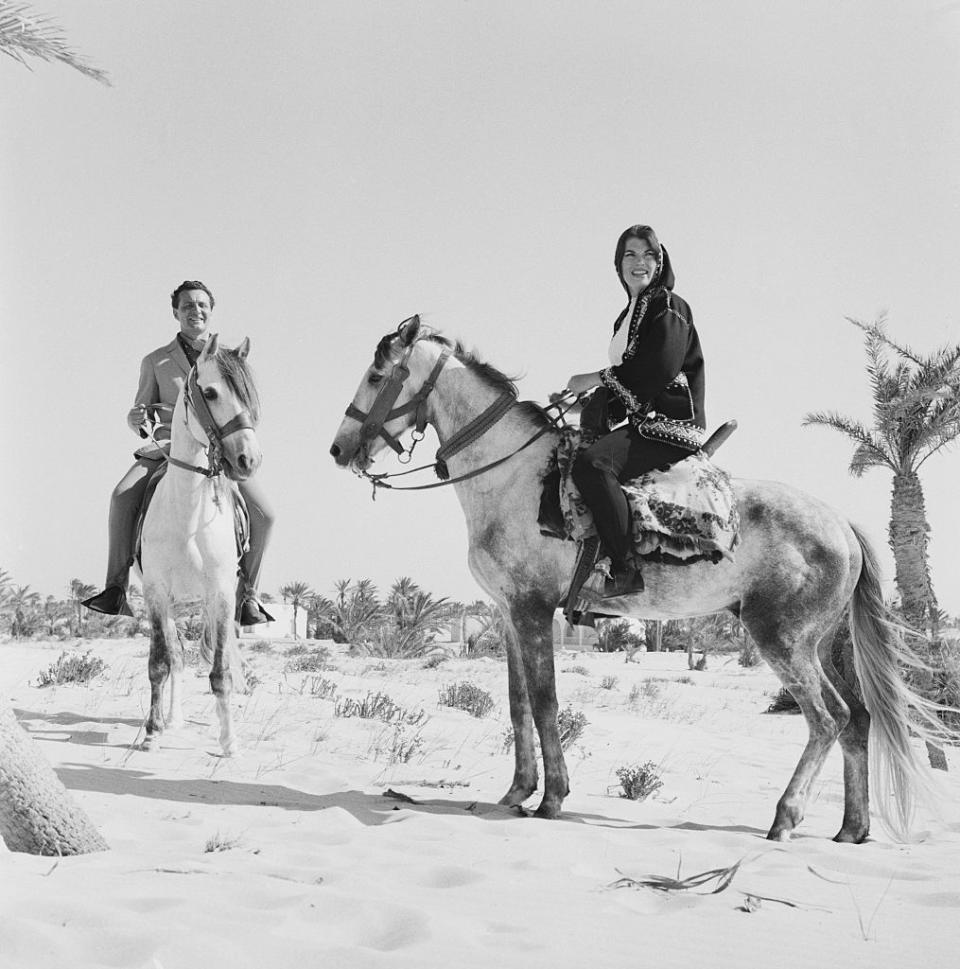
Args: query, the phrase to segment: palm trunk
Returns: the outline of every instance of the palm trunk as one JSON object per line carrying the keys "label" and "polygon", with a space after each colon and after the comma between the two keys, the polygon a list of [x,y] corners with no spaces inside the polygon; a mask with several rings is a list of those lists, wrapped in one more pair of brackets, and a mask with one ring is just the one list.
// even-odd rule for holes
{"label": "palm trunk", "polygon": [[889,532],[889,543],[895,558],[895,583],[900,596],[904,617],[910,625],[922,632],[935,631],[938,605],[932,586],[928,561],[928,536],[930,531],[925,512],[925,503],[921,484],[916,472],[894,475]]}
{"label": "palm trunk", "polygon": [[[925,512],[925,503],[921,483],[915,472],[894,475],[889,534],[889,542],[895,558],[895,582],[900,595],[903,614],[909,625],[921,632],[936,635],[938,631],[938,604],[933,590],[928,561],[928,536],[930,531]],[[931,767],[946,771],[948,767],[943,750],[927,741],[926,746]],[[918,675],[920,691],[928,695],[934,691],[934,673],[921,671]],[[931,660],[931,650],[927,647],[924,659]]]}
{"label": "palm trunk", "polygon": [[85,813],[74,801],[29,736],[25,733],[9,710],[4,705],[0,709],[0,836],[10,850],[45,855],[72,855],[107,849],[107,845]]}

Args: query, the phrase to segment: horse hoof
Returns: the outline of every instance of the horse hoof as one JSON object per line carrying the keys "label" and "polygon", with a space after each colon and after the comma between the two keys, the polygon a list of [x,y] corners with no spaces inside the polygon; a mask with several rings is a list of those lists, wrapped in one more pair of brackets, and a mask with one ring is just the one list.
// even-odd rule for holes
{"label": "horse hoof", "polygon": [[550,803],[543,801],[537,809],[535,813],[535,817],[551,820],[558,819],[561,815],[562,809],[560,804]]}
{"label": "horse hoof", "polygon": [[516,807],[520,806],[534,793],[536,786],[529,789],[523,788],[511,788],[498,802],[499,805],[510,807]]}
{"label": "horse hoof", "polygon": [[159,735],[157,734],[146,737],[140,745],[140,750],[148,752],[157,749],[159,745]]}
{"label": "horse hoof", "polygon": [[771,829],[767,836],[767,840],[776,841],[782,843],[788,843],[791,839],[792,832],[788,829]]}
{"label": "horse hoof", "polygon": [[861,844],[867,839],[869,833],[869,829],[860,832],[841,829],[833,839],[833,841],[838,843]]}

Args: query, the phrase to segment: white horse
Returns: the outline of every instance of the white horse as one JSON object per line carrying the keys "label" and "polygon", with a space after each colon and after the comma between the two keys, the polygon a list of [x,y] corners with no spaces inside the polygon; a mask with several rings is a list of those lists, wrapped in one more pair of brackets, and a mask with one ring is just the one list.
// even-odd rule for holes
{"label": "white horse", "polygon": [[[168,466],[149,504],[142,531],[141,558],[144,598],[151,629],[149,665],[151,700],[143,749],[153,749],[165,727],[182,726],[182,691],[183,652],[171,611],[175,600],[201,598],[206,613],[202,645],[211,663],[210,682],[217,704],[223,755],[232,756],[237,749],[229,702],[233,673],[240,673],[234,620],[239,557],[235,527],[236,483],[256,473],[262,458],[255,431],[260,409],[256,387],[246,363],[250,342],[246,338],[236,350],[219,347],[216,333],[208,341],[191,372],[174,408]],[[161,709],[163,686],[170,678],[169,713],[166,722]]]}

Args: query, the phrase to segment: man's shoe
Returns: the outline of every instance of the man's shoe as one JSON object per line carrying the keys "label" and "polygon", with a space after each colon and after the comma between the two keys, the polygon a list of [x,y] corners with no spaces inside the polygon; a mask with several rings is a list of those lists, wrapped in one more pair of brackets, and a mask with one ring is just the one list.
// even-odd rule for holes
{"label": "man's shoe", "polygon": [[615,570],[611,578],[605,581],[603,599],[619,598],[643,591],[644,583],[640,569],[627,568],[620,570]]}
{"label": "man's shoe", "polygon": [[274,621],[274,617],[267,612],[259,601],[255,597],[249,596],[244,598],[241,602],[239,610],[239,624],[244,627]]}
{"label": "man's shoe", "polygon": [[105,588],[102,592],[81,602],[82,605],[93,611],[109,615],[120,615],[130,617],[134,615],[127,602],[125,590],[119,586],[112,585]]}

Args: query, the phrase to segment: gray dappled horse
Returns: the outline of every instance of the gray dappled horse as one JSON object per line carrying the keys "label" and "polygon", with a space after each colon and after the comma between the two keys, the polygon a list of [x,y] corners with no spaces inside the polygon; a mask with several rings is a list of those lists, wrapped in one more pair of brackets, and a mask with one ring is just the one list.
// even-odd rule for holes
{"label": "gray dappled horse", "polygon": [[[918,795],[930,793],[930,777],[910,737],[911,714],[931,733],[935,726],[933,707],[910,691],[900,676],[900,662],[915,661],[884,608],[875,556],[863,535],[825,503],[777,482],[734,480],[742,531],[734,560],[686,565],[644,564],[645,589],[638,594],[604,603],[604,612],[662,620],[730,611],[739,616],[763,656],[798,702],[809,726],[809,740],[778,804],[768,838],[785,841],[801,821],[810,790],[837,738],[843,751],[845,806],[837,841],[862,842],[869,832],[868,735],[879,811],[897,836],[907,836]],[[536,815],[557,818],[569,787],[558,729],[552,622],[575,565],[576,545],[542,535],[537,521],[543,481],[557,444],[557,432],[542,408],[531,402],[515,402],[516,387],[501,373],[422,325],[415,315],[381,340],[330,449],[337,464],[364,474],[385,444],[404,454],[397,437],[411,425],[418,441],[426,424],[433,426],[467,523],[470,572],[504,612],[508,628],[507,655],[511,717],[515,736],[515,773],[501,804],[521,805],[538,785],[533,729],[539,733],[544,767],[544,793]],[[849,617],[862,700],[831,665],[831,643],[845,612]]]}
{"label": "gray dappled horse", "polygon": [[[183,725],[182,698],[183,651],[173,621],[173,603],[179,599],[201,598],[205,624],[200,648],[211,665],[209,677],[220,723],[220,742],[224,755],[231,756],[237,748],[229,701],[234,678],[242,673],[234,623],[239,555],[235,521],[235,504],[239,499],[236,482],[254,475],[263,460],[255,429],[259,416],[259,397],[246,361],[250,343],[246,338],[236,350],[220,347],[216,333],[208,341],[192,369],[174,407],[168,465],[149,504],[142,529],[141,567],[144,599],[151,629],[149,668],[151,699],[143,748],[155,747],[164,729]],[[168,718],[162,712],[163,689],[169,677],[170,685]]]}

